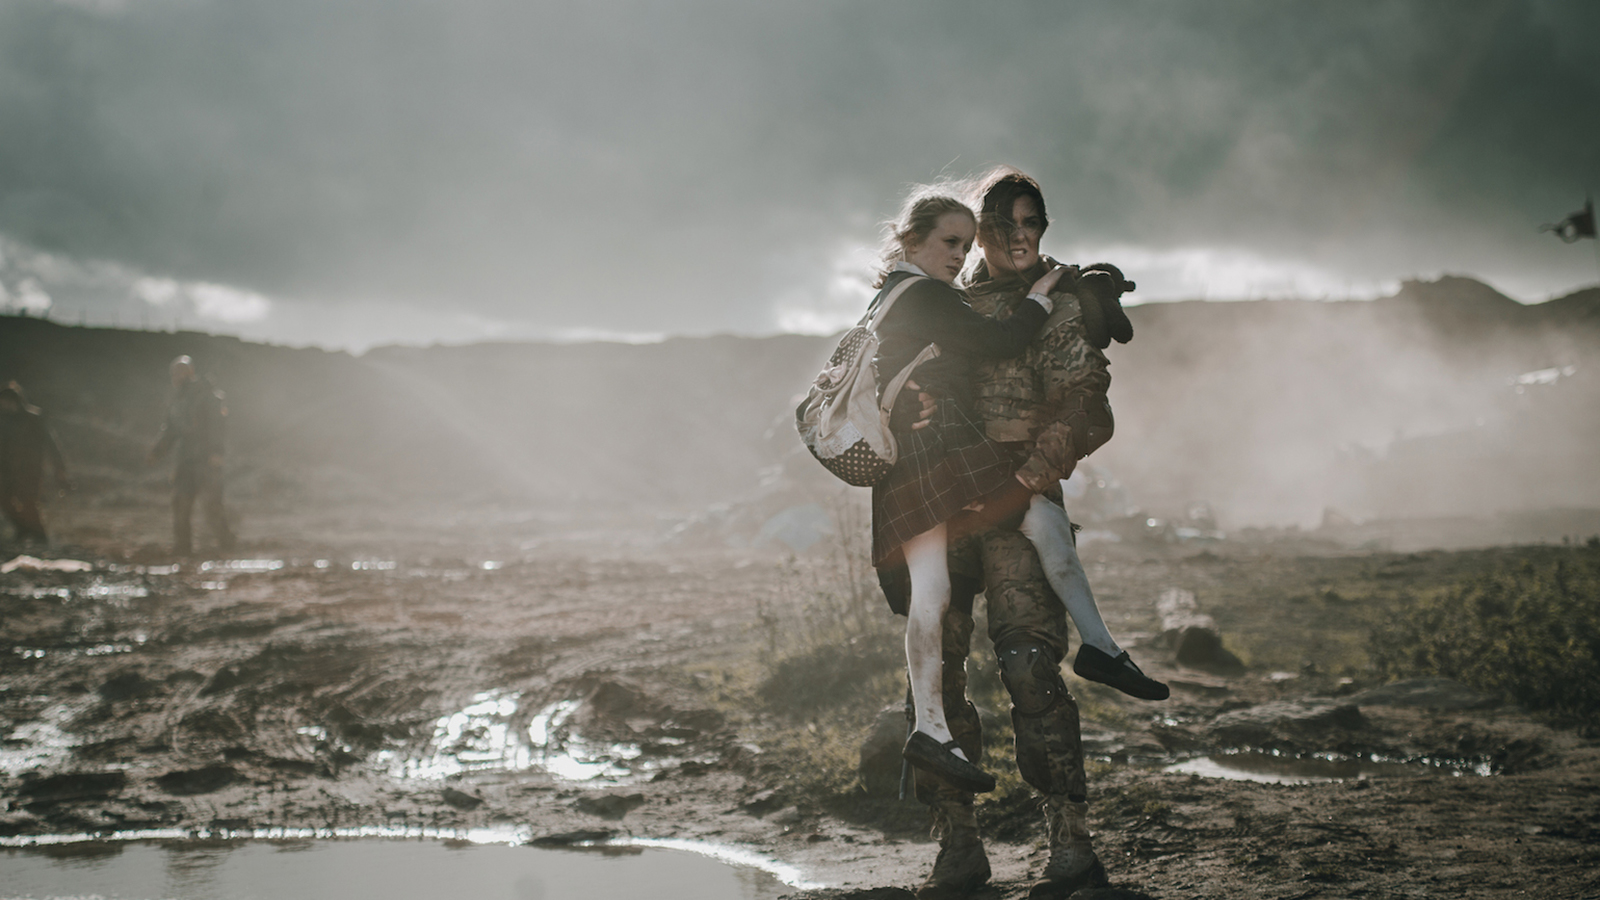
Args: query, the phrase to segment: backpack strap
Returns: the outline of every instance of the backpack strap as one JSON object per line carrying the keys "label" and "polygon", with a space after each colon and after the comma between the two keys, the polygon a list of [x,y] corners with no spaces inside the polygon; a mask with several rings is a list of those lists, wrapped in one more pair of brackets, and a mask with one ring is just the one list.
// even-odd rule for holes
{"label": "backpack strap", "polygon": [[868,329],[875,332],[894,303],[913,283],[928,279],[927,277],[912,274],[903,279],[891,289],[876,304],[876,310],[870,314],[870,320],[867,324]]}

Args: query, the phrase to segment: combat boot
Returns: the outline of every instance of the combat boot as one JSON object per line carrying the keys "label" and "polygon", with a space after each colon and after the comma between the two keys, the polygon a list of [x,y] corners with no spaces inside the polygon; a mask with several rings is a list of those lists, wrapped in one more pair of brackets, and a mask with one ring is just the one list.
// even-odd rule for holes
{"label": "combat boot", "polygon": [[1108,885],[1108,879],[1103,866],[1095,855],[1087,825],[1087,803],[1071,801],[1061,794],[1045,797],[1049,847],[1049,858],[1041,879],[1030,891],[1029,900],[1063,900],[1081,888]]}
{"label": "combat boot", "polygon": [[966,897],[988,882],[991,875],[991,867],[978,831],[975,815],[971,801],[940,800],[932,805],[934,820],[933,834],[941,846],[932,871],[916,894],[917,900],[955,900]]}

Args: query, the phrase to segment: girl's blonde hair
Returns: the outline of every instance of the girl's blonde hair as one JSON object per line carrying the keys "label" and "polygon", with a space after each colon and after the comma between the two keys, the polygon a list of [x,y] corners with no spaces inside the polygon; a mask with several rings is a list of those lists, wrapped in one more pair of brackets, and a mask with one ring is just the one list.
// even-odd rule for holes
{"label": "girl's blonde hair", "polygon": [[909,251],[921,244],[934,229],[944,215],[957,212],[966,214],[976,223],[977,217],[971,206],[955,195],[953,184],[917,187],[909,194],[896,218],[884,224],[885,237],[882,251],[880,273],[873,286],[881,288],[895,264],[906,259]]}

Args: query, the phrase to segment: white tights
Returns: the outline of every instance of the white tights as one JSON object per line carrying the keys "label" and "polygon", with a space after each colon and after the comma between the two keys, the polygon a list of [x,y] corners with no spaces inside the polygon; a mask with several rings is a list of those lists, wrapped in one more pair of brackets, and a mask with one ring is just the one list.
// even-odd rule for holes
{"label": "white tights", "polygon": [[1064,508],[1036,494],[1022,521],[1020,532],[1034,545],[1050,585],[1063,602],[1076,625],[1082,641],[1114,657],[1123,652],[1112,637],[1099,611],[1075,547],[1070,520]]}
{"label": "white tights", "polygon": [[[908,540],[903,549],[909,572],[911,589],[905,640],[906,659],[915,715],[915,728],[942,744],[952,739],[942,701],[942,635],[943,619],[950,603],[951,587],[948,568],[946,526],[942,523]],[[959,749],[955,754],[966,757]]]}
{"label": "white tights", "polygon": [[[915,728],[942,744],[952,739],[945,714],[942,693],[942,627],[952,594],[947,559],[947,529],[943,523],[908,540],[902,549],[908,566],[911,588],[905,639],[905,649],[915,715]],[[1034,496],[1020,530],[1036,548],[1050,586],[1063,601],[1083,641],[1115,657],[1122,652],[1107,628],[1095,602],[1073,540],[1070,520],[1064,509],[1040,496]],[[957,748],[953,751],[965,760],[965,754]]]}

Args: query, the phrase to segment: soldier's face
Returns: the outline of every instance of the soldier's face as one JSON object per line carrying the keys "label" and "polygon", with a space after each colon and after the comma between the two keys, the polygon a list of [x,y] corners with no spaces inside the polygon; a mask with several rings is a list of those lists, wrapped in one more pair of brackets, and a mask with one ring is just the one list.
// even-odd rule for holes
{"label": "soldier's face", "polygon": [[1044,221],[1033,198],[1028,196],[1019,196],[1014,200],[1011,217],[1014,226],[1008,240],[998,240],[992,237],[985,241],[980,241],[990,271],[1024,271],[1038,263],[1040,258],[1039,245],[1044,228]]}
{"label": "soldier's face", "polygon": [[949,212],[941,216],[934,228],[917,246],[907,251],[907,261],[917,266],[931,276],[947,282],[953,282],[959,275],[974,242],[976,227],[972,216],[959,212]]}

